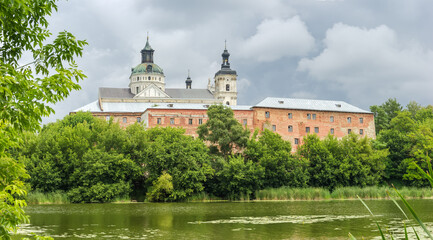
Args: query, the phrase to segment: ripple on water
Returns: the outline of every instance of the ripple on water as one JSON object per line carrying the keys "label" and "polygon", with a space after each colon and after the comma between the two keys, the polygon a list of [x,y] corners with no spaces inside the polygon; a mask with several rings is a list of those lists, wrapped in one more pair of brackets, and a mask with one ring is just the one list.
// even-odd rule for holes
{"label": "ripple on water", "polygon": [[291,215],[289,216],[274,216],[252,217],[232,217],[229,219],[223,219],[207,221],[203,221],[187,222],[190,224],[274,224],[283,223],[306,224],[324,222],[341,221],[349,219],[356,219],[369,217],[369,215]]}

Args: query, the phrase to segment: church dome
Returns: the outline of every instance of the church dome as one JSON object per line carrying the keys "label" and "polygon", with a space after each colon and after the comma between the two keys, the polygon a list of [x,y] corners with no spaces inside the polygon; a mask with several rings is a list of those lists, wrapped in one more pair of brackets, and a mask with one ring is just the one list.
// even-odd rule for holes
{"label": "church dome", "polygon": [[132,69],[131,75],[142,74],[146,73],[148,74],[152,73],[161,74],[163,75],[164,74],[162,68],[160,68],[157,64],[151,63],[142,63],[133,68]]}

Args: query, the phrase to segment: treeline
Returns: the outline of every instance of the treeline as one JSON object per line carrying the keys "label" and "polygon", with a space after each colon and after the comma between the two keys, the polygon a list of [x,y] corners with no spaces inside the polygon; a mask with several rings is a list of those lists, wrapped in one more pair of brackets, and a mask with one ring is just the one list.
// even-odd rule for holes
{"label": "treeline", "polygon": [[[412,116],[432,116],[431,108],[420,108],[412,115],[402,110],[385,124],[379,133],[377,142],[351,134],[339,140],[331,135],[321,141],[314,133],[304,138],[304,144],[293,154],[290,142],[284,140],[276,133],[266,130],[261,133],[256,132],[252,134],[234,119],[232,110],[219,104],[208,108],[209,120],[198,128],[199,139],[184,135],[184,130],[179,128],[159,128],[145,129],[142,125],[136,124],[123,129],[116,123],[92,117],[90,113],[79,113],[66,117],[62,120],[46,125],[39,134],[24,134],[21,147],[13,149],[12,154],[25,164],[30,177],[28,183],[31,189],[40,192],[65,192],[71,202],[110,202],[117,198],[130,197],[137,200],[162,201],[180,201],[199,195],[204,195],[227,199],[254,198],[257,191],[262,189],[284,187],[322,187],[332,190],[338,187],[353,186],[361,187],[379,185],[391,179],[404,181],[409,170],[414,178],[418,176],[411,168],[409,161],[425,161],[424,152],[420,149],[425,141],[433,141],[424,138],[412,141],[421,135],[426,137],[426,127],[431,135],[433,117],[424,117],[420,120],[414,120]],[[398,164],[394,163],[396,155],[391,147],[396,137],[386,138],[387,132],[396,131],[403,136],[407,133],[395,127],[395,122],[413,126],[407,140],[412,144],[405,146],[406,156]],[[393,166],[398,166],[401,175],[396,175]],[[413,121],[399,120],[405,116]],[[402,169],[401,164],[406,164],[406,169]],[[381,110],[383,106],[374,106]],[[430,115],[426,113],[430,109]]]}

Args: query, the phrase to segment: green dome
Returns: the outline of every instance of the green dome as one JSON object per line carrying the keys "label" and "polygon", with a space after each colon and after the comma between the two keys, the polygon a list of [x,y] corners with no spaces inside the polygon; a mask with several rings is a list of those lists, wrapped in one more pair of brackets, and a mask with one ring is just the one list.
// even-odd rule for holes
{"label": "green dome", "polygon": [[157,65],[153,63],[142,63],[133,68],[132,67],[132,71],[131,75],[141,74],[146,73],[151,73],[164,74],[162,68],[161,68]]}

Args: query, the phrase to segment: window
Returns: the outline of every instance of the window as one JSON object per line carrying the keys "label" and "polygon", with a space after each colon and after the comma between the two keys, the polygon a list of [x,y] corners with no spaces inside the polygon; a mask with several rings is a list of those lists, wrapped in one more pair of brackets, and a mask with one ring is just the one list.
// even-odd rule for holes
{"label": "window", "polygon": [[270,112],[266,111],[265,113],[265,117],[268,118],[270,118]]}
{"label": "window", "polygon": [[288,119],[292,119],[293,115],[292,117],[292,113],[288,113]]}
{"label": "window", "polygon": [[330,122],[334,122],[334,116],[330,116]]}
{"label": "window", "polygon": [[108,116],[110,115],[106,116],[106,121],[109,121],[110,120],[110,116]]}
{"label": "window", "polygon": [[123,117],[123,123],[127,123],[127,117]]}
{"label": "window", "polygon": [[229,100],[228,102],[227,100],[226,105],[230,105]]}
{"label": "window", "polygon": [[319,127],[315,127],[314,129],[315,133],[319,133]]}
{"label": "window", "polygon": [[137,117],[137,122],[141,122],[141,117]]}
{"label": "window", "polygon": [[157,118],[157,124],[161,124],[162,120],[161,122],[161,118]]}
{"label": "window", "polygon": [[138,95],[139,91],[139,87],[136,87],[136,92]]}
{"label": "window", "polygon": [[306,127],[306,133],[309,133],[310,131],[310,127]]}
{"label": "window", "polygon": [[334,132],[334,128],[331,128],[330,130],[330,134],[332,134],[333,136]]}
{"label": "window", "polygon": [[170,118],[170,124],[173,125],[174,123],[174,118]]}
{"label": "window", "polygon": [[360,135],[363,135],[363,129],[360,129],[359,132]]}
{"label": "window", "polygon": [[276,131],[276,125],[272,125],[272,130],[275,131]]}
{"label": "window", "polygon": [[311,114],[307,114],[307,119],[311,119]]}
{"label": "window", "polygon": [[188,122],[189,125],[192,125],[193,123],[193,119],[189,119]]}
{"label": "window", "polygon": [[348,117],[347,120],[348,123],[351,123],[351,117]]}
{"label": "window", "polygon": [[288,132],[293,132],[293,127],[294,126],[290,125],[288,127]]}
{"label": "window", "polygon": [[294,144],[297,145],[299,144],[299,139],[297,138],[294,139]]}
{"label": "window", "polygon": [[202,119],[198,119],[198,123],[200,126],[203,122],[203,120]]}
{"label": "window", "polygon": [[351,132],[351,129],[348,129],[348,134],[352,133]]}
{"label": "window", "polygon": [[243,119],[243,126],[247,126],[247,119]]}
{"label": "window", "polygon": [[363,118],[359,118],[360,123],[363,123]]}
{"label": "window", "polygon": [[148,80],[151,80],[151,77],[149,75]]}
{"label": "window", "polygon": [[228,84],[226,84],[226,91],[230,91],[230,85]]}
{"label": "window", "polygon": [[312,119],[315,120],[316,120],[316,114],[312,114]]}

